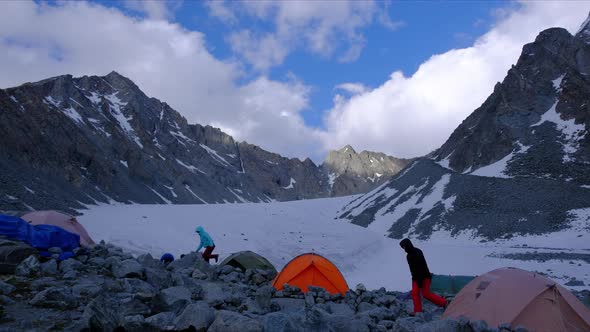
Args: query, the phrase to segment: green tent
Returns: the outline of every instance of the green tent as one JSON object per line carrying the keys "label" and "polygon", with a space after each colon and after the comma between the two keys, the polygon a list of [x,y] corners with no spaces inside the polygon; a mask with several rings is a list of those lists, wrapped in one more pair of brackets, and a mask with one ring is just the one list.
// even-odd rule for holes
{"label": "green tent", "polygon": [[433,275],[430,288],[432,292],[437,293],[443,295],[449,295],[453,296],[455,295],[472,280],[476,277],[474,276],[464,276],[442,275]]}
{"label": "green tent", "polygon": [[247,269],[254,269],[271,270],[277,272],[273,265],[265,258],[251,251],[243,251],[234,253],[229,256],[221,262],[220,266],[229,265],[238,268],[242,269],[244,271]]}

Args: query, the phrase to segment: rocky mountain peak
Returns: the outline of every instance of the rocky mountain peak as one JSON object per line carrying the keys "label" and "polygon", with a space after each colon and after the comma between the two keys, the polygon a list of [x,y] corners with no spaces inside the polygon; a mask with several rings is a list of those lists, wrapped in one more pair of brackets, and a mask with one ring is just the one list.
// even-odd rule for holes
{"label": "rocky mountain peak", "polygon": [[347,145],[338,150],[329,152],[322,166],[328,174],[332,195],[339,196],[345,193],[360,193],[368,191],[371,188],[386,181],[406,166],[411,160],[405,159],[401,159],[374,152],[364,151],[358,153],[349,145]]}

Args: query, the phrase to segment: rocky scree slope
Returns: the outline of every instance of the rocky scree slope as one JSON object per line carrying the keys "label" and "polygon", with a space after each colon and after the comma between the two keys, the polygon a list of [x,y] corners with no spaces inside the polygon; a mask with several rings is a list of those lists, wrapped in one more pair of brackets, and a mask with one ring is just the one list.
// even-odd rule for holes
{"label": "rocky scree slope", "polygon": [[511,68],[503,82],[497,84],[491,96],[456,129],[446,143],[428,157],[417,160],[390,181],[347,205],[339,217],[359,225],[375,229],[395,238],[413,235],[423,239],[428,238],[435,232],[448,232],[452,237],[462,232],[489,240],[529,234],[541,234],[567,230],[587,234],[590,229],[590,119],[590,26],[586,24],[574,37],[564,29],[554,28],[542,31],[533,43],[525,45],[517,64]]}
{"label": "rocky scree slope", "polygon": [[[453,332],[514,331],[525,332],[524,328],[505,326],[499,328],[487,326],[484,321],[454,320],[438,320],[443,310],[426,303],[425,313],[409,318],[406,311],[411,308],[409,297],[405,294],[384,290],[367,290],[362,284],[342,295],[331,295],[321,288],[313,288],[305,295],[298,288],[289,286],[279,292],[270,286],[275,272],[260,270],[241,270],[228,266],[209,266],[194,252],[168,265],[164,265],[147,254],[135,258],[122,250],[109,244],[102,243],[91,249],[77,251],[78,256],[61,262],[51,259],[41,262],[36,255],[29,256],[17,266],[13,274],[0,277],[0,331],[30,330],[77,331],[265,331],[396,331],[411,332],[444,331]],[[579,297],[588,296],[587,292],[580,292]],[[57,256],[59,248],[53,248]]]}
{"label": "rocky scree slope", "polygon": [[332,190],[327,170],[309,160],[289,159],[244,142],[236,142],[232,137],[213,127],[189,124],[181,115],[164,102],[148,97],[130,80],[114,72],[102,77],[95,76],[76,78],[66,75],[7,89],[0,89],[0,203],[0,210],[15,210],[55,208],[69,211],[100,202],[149,203],[206,203],[282,201],[358,193],[367,188],[364,179],[355,180],[364,184]]}

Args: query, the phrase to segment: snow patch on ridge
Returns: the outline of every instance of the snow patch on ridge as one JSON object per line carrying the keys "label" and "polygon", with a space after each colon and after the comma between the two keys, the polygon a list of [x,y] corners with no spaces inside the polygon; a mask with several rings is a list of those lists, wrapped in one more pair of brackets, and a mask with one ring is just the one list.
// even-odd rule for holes
{"label": "snow patch on ridge", "polygon": [[62,112],[76,123],[79,124],[84,124],[84,122],[82,116],[72,107],[71,107],[64,109]]}
{"label": "snow patch on ridge", "polygon": [[550,122],[556,124],[556,129],[560,131],[564,140],[562,143],[564,154],[562,161],[565,162],[572,162],[576,159],[571,155],[578,151],[580,141],[587,135],[584,133],[586,129],[584,124],[576,124],[574,119],[566,120],[562,120],[560,114],[557,113],[556,108],[558,101],[558,99],[545,114],[543,114],[540,121],[530,126],[533,127],[539,126],[545,122]]}
{"label": "snow patch on ridge", "polygon": [[220,163],[225,166],[231,167],[231,164],[217,153],[218,152],[209,147],[201,143],[201,144],[198,145],[207,151],[207,152],[212,158]]}
{"label": "snow patch on ridge", "polygon": [[512,160],[515,155],[525,153],[531,146],[525,146],[517,141],[518,149],[511,152],[503,158],[489,165],[481,167],[470,173],[469,174],[471,175],[487,177],[508,178],[512,178],[505,173],[508,163]]}
{"label": "snow patch on ridge", "polygon": [[291,177],[290,180],[290,182],[288,186],[284,187],[281,188],[285,189],[293,189],[294,187],[295,182],[296,184],[296,180]]}
{"label": "snow patch on ridge", "polygon": [[149,190],[150,189],[160,198],[167,204],[172,204],[172,202],[171,201],[167,199],[155,190],[152,188],[148,186]]}
{"label": "snow patch on ridge", "polygon": [[[207,174],[198,168],[192,165],[188,165],[178,159],[176,159],[176,162],[182,166],[186,168],[192,172],[195,173],[195,171],[197,171],[201,173],[206,175]],[[161,155],[160,157],[162,158]]]}

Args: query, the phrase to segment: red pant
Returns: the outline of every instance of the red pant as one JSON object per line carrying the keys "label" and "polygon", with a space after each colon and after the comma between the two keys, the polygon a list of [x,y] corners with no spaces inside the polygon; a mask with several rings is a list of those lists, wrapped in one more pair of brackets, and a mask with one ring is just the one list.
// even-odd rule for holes
{"label": "red pant", "polygon": [[420,293],[421,291],[423,297],[431,302],[436,305],[442,307],[448,302],[445,299],[435,294],[430,292],[431,279],[425,279],[422,281],[422,285],[421,289],[416,281],[412,281],[412,290],[411,295],[413,300],[414,308],[414,312],[422,312],[422,305],[421,300]]}
{"label": "red pant", "polygon": [[204,254],[203,252],[202,256],[208,264],[210,259],[215,259],[217,263],[218,255],[216,254],[212,254],[213,250],[214,250],[215,246],[207,246],[205,249]]}

